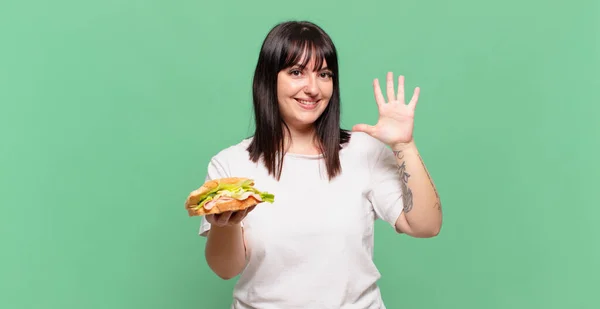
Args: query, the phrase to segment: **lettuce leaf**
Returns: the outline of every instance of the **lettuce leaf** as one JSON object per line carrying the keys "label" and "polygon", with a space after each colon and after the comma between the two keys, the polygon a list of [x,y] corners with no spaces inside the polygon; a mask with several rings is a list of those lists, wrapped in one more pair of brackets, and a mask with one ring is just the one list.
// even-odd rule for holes
{"label": "lettuce leaf", "polygon": [[264,202],[274,203],[274,195],[267,192],[260,192],[259,194],[261,198]]}
{"label": "lettuce leaf", "polygon": [[217,187],[205,193],[205,195],[200,197],[201,200],[212,195],[213,196],[219,191],[225,190],[230,191],[235,191],[239,188],[247,189],[252,188],[250,185],[253,181],[251,180],[243,180],[239,182],[234,184],[219,183]]}

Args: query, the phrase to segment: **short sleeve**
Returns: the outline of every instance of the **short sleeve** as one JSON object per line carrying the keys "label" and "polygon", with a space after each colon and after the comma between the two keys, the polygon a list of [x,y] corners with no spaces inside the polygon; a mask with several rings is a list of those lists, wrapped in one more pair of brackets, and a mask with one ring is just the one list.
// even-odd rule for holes
{"label": "short sleeve", "polygon": [[[212,157],[207,167],[207,172],[206,176],[205,181],[209,181],[215,179],[221,178],[230,177],[223,164],[216,157]],[[201,219],[200,227],[199,231],[199,235],[205,237],[211,226],[204,216],[202,216]]]}
{"label": "short sleeve", "polygon": [[378,143],[378,153],[374,158],[375,161],[371,165],[370,199],[377,217],[385,221],[394,227],[397,220],[403,210],[403,196],[399,168],[395,154],[391,149],[382,143]]}

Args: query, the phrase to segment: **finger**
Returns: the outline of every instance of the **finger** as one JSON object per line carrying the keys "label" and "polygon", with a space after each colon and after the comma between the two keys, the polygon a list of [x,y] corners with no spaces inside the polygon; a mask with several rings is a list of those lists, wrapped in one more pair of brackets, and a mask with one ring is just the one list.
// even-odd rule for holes
{"label": "finger", "polygon": [[370,135],[373,135],[375,132],[375,127],[370,125],[364,124],[357,124],[353,126],[352,131],[357,132],[364,132]]}
{"label": "finger", "polygon": [[211,215],[206,215],[205,217],[207,222],[211,224],[215,224],[216,223],[215,219],[215,215],[213,214],[209,214]]}
{"label": "finger", "polygon": [[247,209],[247,213],[246,214],[250,213],[251,211],[255,209],[256,205],[255,205],[253,206],[252,206]]}
{"label": "finger", "polygon": [[230,223],[236,223],[234,224],[240,223],[247,213],[247,209],[242,210],[238,211],[237,211],[232,214],[229,220]]}
{"label": "finger", "polygon": [[385,100],[381,91],[381,90],[378,79],[374,79],[373,86],[374,94],[377,105],[380,107],[384,104],[385,104]]}
{"label": "finger", "polygon": [[397,98],[400,103],[405,104],[405,96],[404,81],[405,79],[403,75],[400,75],[398,78],[398,94]]}
{"label": "finger", "polygon": [[220,226],[225,226],[228,222],[230,218],[232,213],[231,211],[227,211],[220,214],[217,219],[217,225]]}
{"label": "finger", "polygon": [[395,101],[396,99],[394,88],[394,83],[393,74],[392,72],[388,72],[387,74],[386,81],[386,85],[388,101],[389,102]]}
{"label": "finger", "polygon": [[418,102],[420,91],[420,87],[416,87],[410,102],[408,104],[410,108],[415,109]]}

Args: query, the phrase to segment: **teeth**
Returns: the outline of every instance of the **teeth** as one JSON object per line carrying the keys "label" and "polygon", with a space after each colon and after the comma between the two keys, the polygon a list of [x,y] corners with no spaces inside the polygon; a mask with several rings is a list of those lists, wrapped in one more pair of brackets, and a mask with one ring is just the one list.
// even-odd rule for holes
{"label": "teeth", "polygon": [[302,100],[298,100],[301,104],[310,105],[314,105],[317,103],[315,102],[306,101]]}

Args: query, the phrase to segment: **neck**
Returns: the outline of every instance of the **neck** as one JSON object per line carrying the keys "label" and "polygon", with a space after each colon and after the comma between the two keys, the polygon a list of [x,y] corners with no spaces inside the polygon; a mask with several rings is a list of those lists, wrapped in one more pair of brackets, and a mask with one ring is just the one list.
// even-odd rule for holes
{"label": "neck", "polygon": [[321,153],[317,147],[316,132],[315,128],[312,126],[304,129],[300,129],[291,127],[289,128],[290,132],[284,135],[284,144],[285,148],[288,153],[303,154],[311,155],[314,154],[319,154]]}

